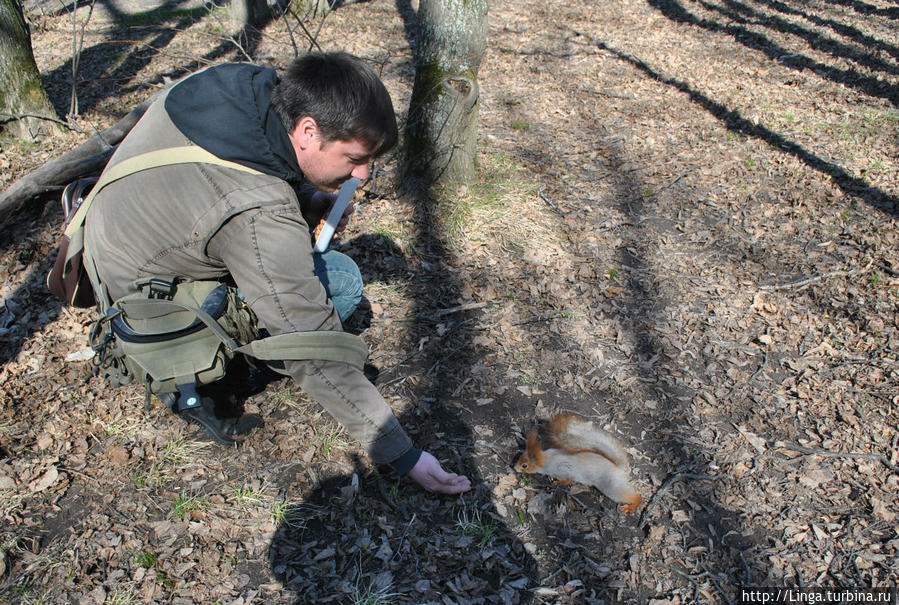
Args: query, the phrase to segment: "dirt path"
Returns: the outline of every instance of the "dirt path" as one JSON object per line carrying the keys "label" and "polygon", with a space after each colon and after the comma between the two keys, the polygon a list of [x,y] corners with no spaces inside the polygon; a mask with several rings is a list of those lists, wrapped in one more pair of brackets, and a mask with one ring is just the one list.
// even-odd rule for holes
{"label": "dirt path", "polygon": [[[899,47],[896,6],[886,1],[738,2],[628,0],[612,3],[551,3],[516,0],[491,5],[490,43],[481,73],[481,181],[458,191],[452,207],[395,197],[389,164],[342,245],[363,267],[372,314],[354,322],[371,346],[380,389],[418,442],[476,478],[477,490],[459,499],[432,498],[372,468],[354,441],[288,382],[277,383],[246,401],[267,423],[235,452],[223,452],[154,407],[145,409],[140,388],[109,389],[98,380],[82,381],[89,363],[65,358],[82,350],[90,315],[61,308],[41,288],[59,217],[51,204],[0,234],[2,385],[0,407],[0,547],[3,551],[2,597],[11,602],[462,603],[735,603],[739,586],[894,586],[898,583],[896,519],[899,478],[897,215],[899,208]],[[88,28],[83,61],[82,125],[101,127],[149,94],[160,81],[206,62],[235,58],[214,17],[159,12],[153,23]],[[590,488],[553,486],[546,477],[515,475],[510,466],[529,428],[555,411],[579,412],[618,433],[627,445],[645,504],[630,517]],[[342,6],[326,19],[318,41],[325,48],[344,48],[376,61],[400,111],[407,105],[411,84],[406,2],[373,1]],[[33,33],[38,61],[59,106],[67,106],[70,19],[50,16]],[[67,140],[2,151],[3,185],[81,139],[76,133]],[[282,24],[274,23],[250,45],[258,60],[283,65],[292,55]]]}

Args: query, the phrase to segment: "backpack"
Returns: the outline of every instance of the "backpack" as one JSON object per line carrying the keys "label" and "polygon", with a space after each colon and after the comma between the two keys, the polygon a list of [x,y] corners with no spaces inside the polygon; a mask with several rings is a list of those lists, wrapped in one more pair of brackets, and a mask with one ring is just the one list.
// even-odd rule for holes
{"label": "backpack", "polygon": [[90,330],[89,342],[95,353],[94,364],[113,383],[123,384],[136,379],[146,385],[148,401],[150,394],[178,393],[177,411],[201,405],[195,387],[221,380],[234,355],[243,354],[265,361],[310,360],[341,361],[362,369],[368,353],[368,345],[358,336],[336,331],[294,332],[262,337],[255,314],[234,287],[215,281],[196,281],[182,277],[153,277],[135,282],[136,292],[112,301],[98,275],[93,260],[84,245],[85,216],[95,195],[108,184],[135,172],[159,166],[193,162],[211,163],[258,174],[254,169],[218,158],[200,147],[189,146],[148,152],[125,160],[105,171],[67,222],[63,241],[57,261],[61,278],[76,276],[78,282],[86,278],[101,314]]}

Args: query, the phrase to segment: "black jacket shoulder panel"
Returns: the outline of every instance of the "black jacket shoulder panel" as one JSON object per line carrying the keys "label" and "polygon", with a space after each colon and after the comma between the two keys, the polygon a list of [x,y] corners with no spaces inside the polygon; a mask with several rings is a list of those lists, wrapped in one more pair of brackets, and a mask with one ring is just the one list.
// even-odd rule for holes
{"label": "black jacket shoulder panel", "polygon": [[275,70],[249,64],[229,63],[211,67],[185,78],[169,91],[165,100],[165,109],[175,126],[192,141],[220,158],[232,161],[280,178],[297,186],[303,179],[287,131],[271,105],[271,93],[278,80]]}

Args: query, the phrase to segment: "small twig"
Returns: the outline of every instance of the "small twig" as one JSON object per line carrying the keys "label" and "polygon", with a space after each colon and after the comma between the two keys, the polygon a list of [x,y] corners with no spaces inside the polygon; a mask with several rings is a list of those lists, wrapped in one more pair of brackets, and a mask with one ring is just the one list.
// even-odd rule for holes
{"label": "small twig", "polygon": [[675,573],[691,581],[695,582],[709,575],[709,572],[706,570],[700,573],[696,574],[690,574],[686,572],[680,570],[674,567],[666,566],[666,568]]}
{"label": "small twig", "polygon": [[539,192],[539,196],[558,214],[563,215],[564,213],[549,197],[542,192]]}
{"label": "small twig", "polygon": [[412,525],[416,519],[417,513],[413,513],[412,517],[406,525],[399,541],[390,560],[391,562],[397,556],[408,533]]}
{"label": "small twig", "polygon": [[669,188],[677,183],[690,173],[692,171],[687,171],[682,174],[674,179],[674,180],[670,182],[658,189],[657,193],[663,191],[668,188]]}
{"label": "small twig", "polygon": [[456,313],[483,308],[487,306],[488,302],[479,302],[477,303],[468,303],[454,307],[439,310],[432,315],[431,317],[437,318]]}
{"label": "small twig", "polygon": [[888,468],[899,473],[899,466],[892,464],[884,455],[871,453],[857,452],[841,452],[817,448],[813,448],[792,444],[785,442],[779,441],[774,443],[774,447],[787,449],[808,455],[812,455],[835,458],[854,458],[876,460],[881,462]]}
{"label": "small twig", "polygon": [[373,196],[377,197],[376,188],[377,179],[382,170],[394,159],[399,152],[398,150],[395,150],[387,156],[380,164],[375,164],[371,172],[370,179],[370,191]]}
{"label": "small twig", "polygon": [[0,116],[4,117],[0,120],[0,124],[6,123],[12,121],[30,118],[39,119],[56,123],[64,126],[72,130],[81,133],[85,132],[78,126],[66,121],[54,117],[28,113],[18,114],[12,114],[4,112],[0,112]]}
{"label": "small twig", "polygon": [[777,290],[800,289],[817,282],[837,276],[852,276],[860,271],[855,269],[847,271],[838,270],[795,282],[784,284],[775,285],[759,286],[760,290],[768,291]]}
{"label": "small twig", "polygon": [[289,37],[295,58],[299,56],[299,52],[294,35],[293,29],[291,28],[290,24],[287,19],[287,14],[289,10],[289,5],[283,8],[280,13],[280,16],[283,21]]}
{"label": "small twig", "polygon": [[686,479],[694,481],[717,481],[718,477],[706,475],[702,475],[686,472],[678,472],[671,475],[664,481],[662,485],[651,497],[647,502],[641,515],[638,523],[638,527],[643,527],[646,523],[646,518],[649,512],[659,498],[677,481],[682,479]]}
{"label": "small twig", "polygon": [[448,315],[486,307],[490,303],[484,302],[477,303],[469,303],[449,308],[438,310],[433,314],[425,316],[418,316],[394,318],[372,318],[371,323],[393,322],[434,321]]}
{"label": "small twig", "polygon": [[629,100],[636,100],[637,97],[633,95],[621,95],[602,91],[593,89],[588,89],[588,91],[594,94],[605,97],[618,99]]}
{"label": "small twig", "polygon": [[[325,21],[330,14],[333,10],[336,0],[328,0],[329,10],[325,11],[317,29],[315,35],[310,37],[313,44],[320,50],[317,40],[318,36],[322,29]],[[312,48],[311,44],[308,50],[311,52]]]}
{"label": "small twig", "polygon": [[316,38],[306,27],[302,20],[292,8],[290,11],[291,15],[296,19],[298,24],[307,38],[310,40],[310,48],[307,50],[311,50],[313,46],[319,51],[322,50],[318,43]]}

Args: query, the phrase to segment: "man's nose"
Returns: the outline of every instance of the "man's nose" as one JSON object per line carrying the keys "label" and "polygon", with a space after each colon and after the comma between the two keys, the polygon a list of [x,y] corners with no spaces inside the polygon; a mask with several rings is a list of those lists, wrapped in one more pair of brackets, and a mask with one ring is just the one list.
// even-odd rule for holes
{"label": "man's nose", "polygon": [[351,176],[355,177],[361,180],[365,180],[369,174],[369,163],[357,165],[351,172]]}

